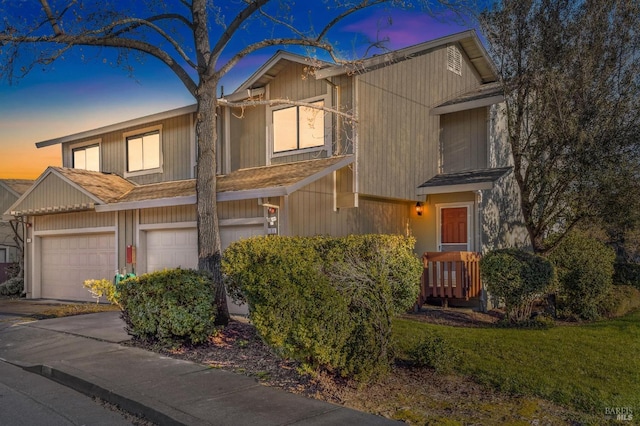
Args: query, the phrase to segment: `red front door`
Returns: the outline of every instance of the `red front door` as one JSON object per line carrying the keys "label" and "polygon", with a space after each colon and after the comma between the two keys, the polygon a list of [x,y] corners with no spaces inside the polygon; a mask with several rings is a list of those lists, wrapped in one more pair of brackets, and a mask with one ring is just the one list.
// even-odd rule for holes
{"label": "red front door", "polygon": [[468,251],[468,214],[467,207],[457,207],[453,208],[441,208],[441,251]]}

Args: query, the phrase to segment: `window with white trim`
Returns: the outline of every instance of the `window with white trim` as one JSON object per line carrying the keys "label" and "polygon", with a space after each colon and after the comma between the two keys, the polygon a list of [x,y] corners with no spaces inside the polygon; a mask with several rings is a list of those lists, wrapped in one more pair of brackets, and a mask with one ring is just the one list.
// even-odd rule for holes
{"label": "window with white trim", "polygon": [[0,248],[0,263],[8,263],[7,260],[7,250],[4,248]]}
{"label": "window with white trim", "polygon": [[325,104],[325,100],[317,100],[309,103],[315,107],[299,106],[287,106],[272,110],[273,138],[273,154],[306,149],[322,147],[326,145],[325,113],[322,109]]}
{"label": "window with white trim", "polygon": [[161,172],[162,160],[161,125],[149,128],[125,133],[126,149],[126,175],[133,175]]}
{"label": "window with white trim", "polygon": [[75,169],[80,169],[94,171],[100,171],[100,148],[99,144],[95,144],[74,148],[72,150],[72,167]]}
{"label": "window with white trim", "polygon": [[454,45],[449,45],[447,48],[447,69],[452,72],[458,75],[462,76],[462,55],[459,49]]}

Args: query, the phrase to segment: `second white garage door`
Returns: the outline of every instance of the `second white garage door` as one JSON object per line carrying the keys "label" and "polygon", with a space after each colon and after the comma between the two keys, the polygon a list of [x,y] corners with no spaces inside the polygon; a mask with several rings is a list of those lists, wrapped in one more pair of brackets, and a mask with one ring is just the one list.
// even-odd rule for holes
{"label": "second white garage door", "polygon": [[[147,270],[149,272],[178,267],[187,268],[197,268],[198,255],[197,250],[197,234],[194,228],[151,230],[146,232]],[[251,225],[249,226],[226,226],[220,228],[221,236],[222,251],[232,242],[240,239],[264,234],[264,227],[260,225]]]}
{"label": "second white garage door", "polygon": [[87,290],[83,286],[83,282],[88,279],[112,279],[115,273],[115,238],[113,233],[106,233],[102,234],[89,234],[41,237],[41,297],[54,299],[84,301],[95,301]]}

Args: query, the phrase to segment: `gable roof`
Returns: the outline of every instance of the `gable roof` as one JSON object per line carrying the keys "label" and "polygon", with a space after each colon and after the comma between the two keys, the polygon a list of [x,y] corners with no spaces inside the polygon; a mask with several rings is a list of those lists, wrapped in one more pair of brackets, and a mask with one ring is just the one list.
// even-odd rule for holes
{"label": "gable roof", "polygon": [[495,67],[488,54],[474,30],[468,30],[401,49],[378,55],[348,64],[328,67],[316,71],[316,78],[320,79],[350,73],[362,73],[379,68],[425,54],[434,49],[443,47],[452,44],[456,44],[466,56],[477,72],[483,84],[497,81],[497,75]]}
{"label": "gable roof", "polygon": [[433,177],[419,186],[417,191],[417,195],[425,195],[442,193],[461,192],[489,189],[493,188],[494,182],[513,169],[510,167],[504,167],[502,168],[497,168],[473,170],[447,174],[440,174]]}
{"label": "gable roof", "polygon": [[305,56],[279,50],[279,51],[257,70],[228,97],[229,100],[233,100],[246,94],[248,90],[264,87],[270,81],[276,77],[279,72],[292,62],[317,68],[327,67],[332,65],[331,63]]}

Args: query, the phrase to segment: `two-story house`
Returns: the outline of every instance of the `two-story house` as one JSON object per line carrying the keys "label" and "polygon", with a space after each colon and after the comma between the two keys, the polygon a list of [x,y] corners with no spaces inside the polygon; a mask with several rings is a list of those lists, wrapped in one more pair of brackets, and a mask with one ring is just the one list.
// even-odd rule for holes
{"label": "two-story house", "polygon": [[[525,237],[518,224],[517,194],[513,189],[499,108],[502,97],[492,64],[474,31],[468,31],[366,59],[350,67],[324,63],[286,52],[278,52],[233,93],[221,99],[218,115],[218,208],[223,248],[236,239],[256,235],[345,235],[355,233],[395,233],[415,236],[417,253],[440,251],[483,251],[497,246],[517,244]],[[39,143],[37,147],[61,145],[63,167],[46,169],[29,191],[10,207],[6,214],[25,217],[29,224],[26,254],[27,297],[90,300],[90,295],[81,285],[86,278],[111,278],[118,269],[144,273],[168,267],[196,267],[197,259],[195,176],[196,148],[194,121],[194,105]],[[259,99],[261,105],[238,108],[230,104]]]}

